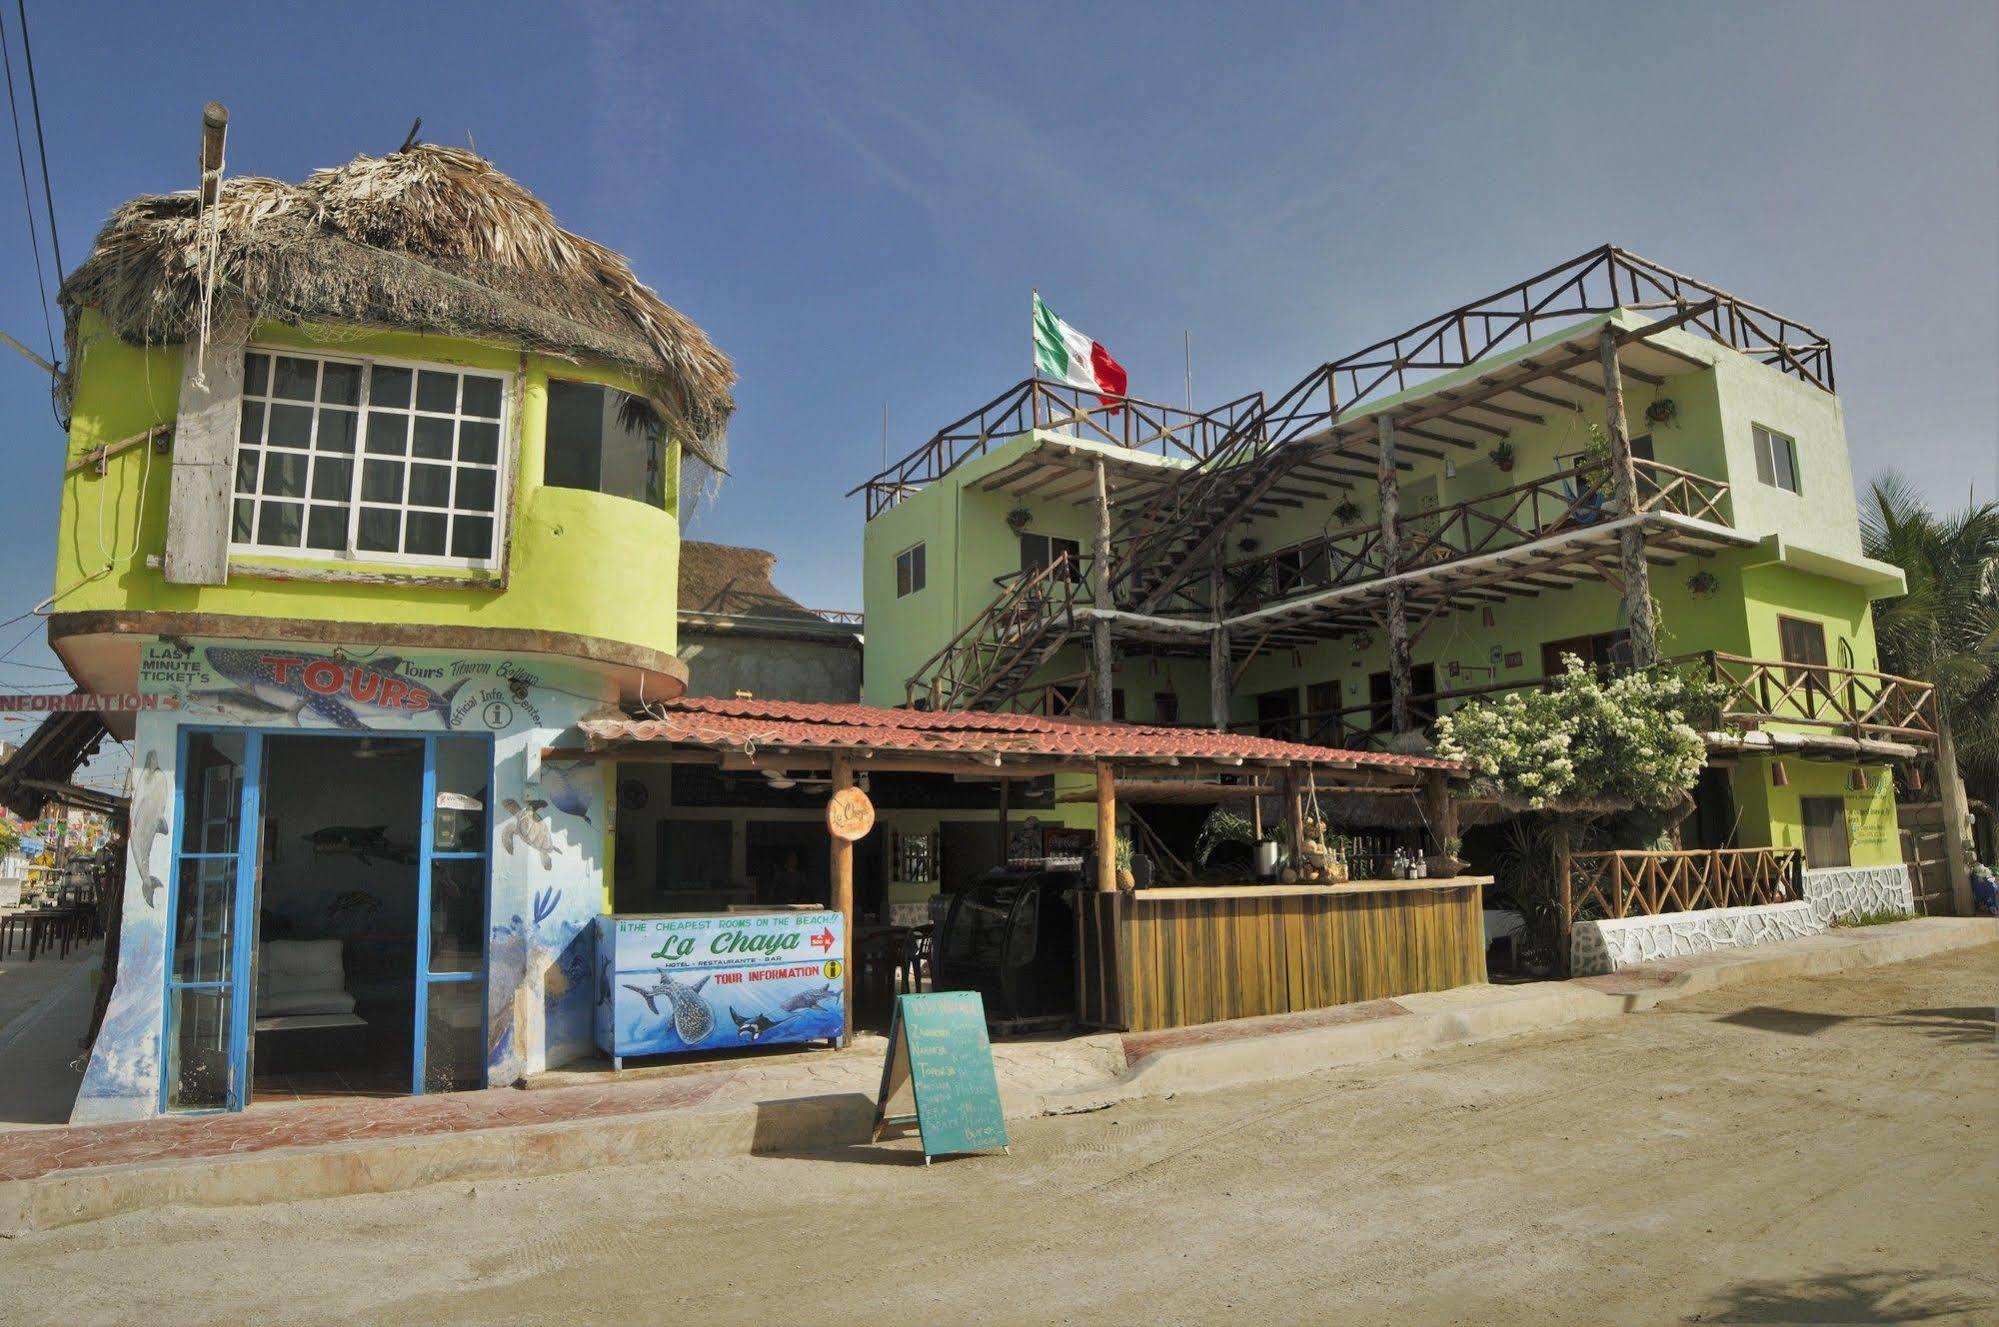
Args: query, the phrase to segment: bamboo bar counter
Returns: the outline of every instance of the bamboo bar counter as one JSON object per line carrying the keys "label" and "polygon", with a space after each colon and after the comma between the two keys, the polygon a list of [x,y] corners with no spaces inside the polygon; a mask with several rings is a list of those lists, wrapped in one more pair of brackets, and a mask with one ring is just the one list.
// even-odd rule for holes
{"label": "bamboo bar counter", "polygon": [[1486,981],[1481,891],[1491,876],[1365,881],[1333,885],[1246,885],[1078,893],[1078,1009],[1083,1024],[1126,1031],[1148,1031],[1231,1019],[1294,1012]]}

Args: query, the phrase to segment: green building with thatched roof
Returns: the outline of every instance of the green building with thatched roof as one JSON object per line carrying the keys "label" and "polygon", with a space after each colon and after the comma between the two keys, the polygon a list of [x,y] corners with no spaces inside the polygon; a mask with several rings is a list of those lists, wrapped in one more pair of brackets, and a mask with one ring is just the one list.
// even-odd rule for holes
{"label": "green building with thatched roof", "polygon": [[597,766],[542,760],[577,718],[606,706],[678,697],[688,676],[676,654],[680,484],[722,471],[734,373],[727,357],[607,248],[561,228],[545,205],[473,152],[415,143],[290,182],[205,175],[202,190],[139,198],[117,209],[65,287],[69,435],[49,640],[85,692],[125,698],[105,723],[133,746],[133,820],[115,986],[74,1115],[81,1121],[244,1106],[255,1092],[292,1090],[328,1074],[381,1091],[422,1091],[500,1083],[588,1049],[592,1038],[589,933],[611,878],[613,808]]}

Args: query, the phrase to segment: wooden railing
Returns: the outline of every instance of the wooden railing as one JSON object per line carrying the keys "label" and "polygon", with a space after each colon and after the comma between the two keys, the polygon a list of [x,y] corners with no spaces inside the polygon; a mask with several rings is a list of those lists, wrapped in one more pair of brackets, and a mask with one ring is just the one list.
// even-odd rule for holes
{"label": "wooden railing", "polygon": [[1262,393],[1243,396],[1202,413],[1127,396],[1103,397],[1094,392],[1031,377],[939,431],[893,465],[848,492],[865,492],[868,520],[1000,443],[1035,429],[1062,431],[1080,439],[1201,462],[1245,420],[1262,411]]}
{"label": "wooden railing", "polygon": [[[1710,650],[1663,659],[1656,667],[1682,670],[1725,688],[1717,712],[1695,718],[1716,728],[1755,729],[1765,724],[1811,726],[1860,740],[1888,740],[1927,746],[1935,741],[1933,688],[1927,683],[1878,672],[1754,659]],[[1379,749],[1391,735],[1388,701],[1371,701],[1328,711],[1300,714],[1289,720],[1308,740],[1360,749]],[[1411,695],[1410,708],[1419,729],[1466,703],[1511,691],[1548,689],[1555,679],[1545,676],[1514,682],[1499,682]]]}
{"label": "wooden railing", "polygon": [[906,681],[906,703],[941,710],[971,708],[987,701],[1008,681],[1015,681],[1049,650],[1051,633],[1059,640],[1074,626],[1074,609],[1087,598],[1087,559],[1072,559],[1066,553],[1033,570],[996,578],[1001,592],[944,646],[923,662]]}
{"label": "wooden railing", "polygon": [[1771,723],[1824,728],[1857,739],[1882,739],[1931,743],[1935,742],[1934,689],[1930,684],[1883,673],[1822,665],[1768,661],[1712,651],[1665,661],[1670,665],[1691,667],[1725,689],[1720,716],[1724,725],[1749,728]]}
{"label": "wooden railing", "polygon": [[1795,901],[1801,897],[1803,855],[1799,849],[1750,848],[1679,851],[1606,851],[1569,853],[1557,866],[1561,914],[1568,927],[1578,920],[1616,918]]}
{"label": "wooden railing", "polygon": [[[1373,401],[1421,387],[1432,378],[1522,348],[1559,326],[1621,308],[1656,314],[1655,328],[1679,327],[1727,346],[1831,393],[1834,389],[1830,344],[1825,337],[1803,324],[1609,244],[1315,369],[1212,451],[1208,459],[1150,498],[1136,525],[1140,537],[1117,582],[1118,600],[1150,612],[1165,586],[1201,574],[1214,541],[1296,460],[1296,442],[1324,435]],[[1506,389],[1502,382],[1432,394],[1433,404],[1448,409]],[[1557,359],[1541,366],[1555,372],[1581,366],[1585,359]]]}
{"label": "wooden railing", "polygon": [[[1607,464],[1598,460],[1430,511],[1403,515],[1399,520],[1402,549],[1397,570],[1404,572],[1438,566],[1517,547],[1611,520],[1620,515],[1611,497]],[[1335,531],[1228,564],[1227,576],[1238,601],[1231,606],[1232,613],[1299,595],[1371,581],[1386,575],[1380,523]],[[1729,484],[1654,461],[1634,458],[1641,512],[1666,512],[1725,525]]]}

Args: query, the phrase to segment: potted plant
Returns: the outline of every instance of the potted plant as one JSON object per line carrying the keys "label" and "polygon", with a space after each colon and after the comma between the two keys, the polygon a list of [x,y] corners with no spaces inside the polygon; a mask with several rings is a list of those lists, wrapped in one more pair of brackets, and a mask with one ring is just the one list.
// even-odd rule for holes
{"label": "potted plant", "polygon": [[1717,593],[1720,587],[1719,579],[1712,570],[1703,568],[1687,579],[1686,586],[1692,596],[1699,599],[1708,598]]}
{"label": "potted plant", "polygon": [[1661,397],[1649,404],[1645,410],[1645,417],[1649,423],[1658,426],[1676,426],[1677,418],[1677,405],[1675,399],[1668,397]]}
{"label": "potted plant", "polygon": [[1260,547],[1260,540],[1253,536],[1246,536],[1238,539],[1237,544],[1239,551],[1247,554],[1256,552]]}
{"label": "potted plant", "polygon": [[1461,854],[1462,838],[1453,834],[1444,840],[1442,853],[1428,855],[1426,862],[1427,873],[1432,877],[1453,877],[1462,873],[1468,866]]}
{"label": "potted plant", "polygon": [[1005,521],[1011,531],[1017,535],[1023,531],[1033,520],[1033,512],[1025,506],[1019,506],[1008,511],[1005,517]]}
{"label": "potted plant", "polygon": [[1362,514],[1362,508],[1350,497],[1342,500],[1334,510],[1333,514],[1336,520],[1343,526],[1352,526],[1358,522]]}
{"label": "potted plant", "polygon": [[1500,472],[1504,473],[1511,472],[1514,466],[1516,452],[1510,441],[1502,439],[1488,455]]}

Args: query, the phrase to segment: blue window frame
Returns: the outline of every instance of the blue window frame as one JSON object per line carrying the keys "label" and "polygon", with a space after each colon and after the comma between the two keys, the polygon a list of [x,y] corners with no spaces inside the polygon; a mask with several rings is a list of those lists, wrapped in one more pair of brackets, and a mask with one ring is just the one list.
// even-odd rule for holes
{"label": "blue window frame", "polygon": [[[261,890],[261,812],[266,737],[345,739],[385,736],[379,732],[318,732],[187,727],[180,729],[172,844],[173,880],[166,906],[165,984],[159,1108],[177,1113],[243,1109],[249,1101],[257,928]],[[409,734],[423,745],[411,1093],[476,1088],[485,1083],[487,950],[492,906],[490,864],[493,745],[490,735]]]}

